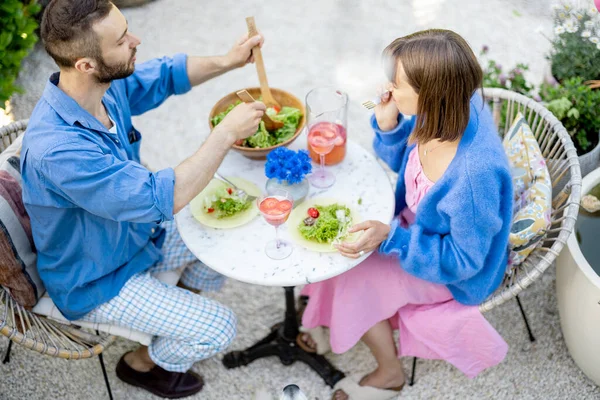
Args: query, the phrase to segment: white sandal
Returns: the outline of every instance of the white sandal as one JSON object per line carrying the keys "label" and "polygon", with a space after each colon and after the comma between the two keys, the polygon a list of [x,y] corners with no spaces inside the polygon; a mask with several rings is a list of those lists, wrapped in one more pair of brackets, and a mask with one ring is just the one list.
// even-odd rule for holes
{"label": "white sandal", "polygon": [[348,395],[349,400],[385,400],[396,399],[399,395],[404,386],[404,384],[397,388],[387,389],[381,389],[370,386],[360,386],[356,377],[345,377],[334,386],[332,400],[334,400],[335,393],[339,390],[341,390]]}

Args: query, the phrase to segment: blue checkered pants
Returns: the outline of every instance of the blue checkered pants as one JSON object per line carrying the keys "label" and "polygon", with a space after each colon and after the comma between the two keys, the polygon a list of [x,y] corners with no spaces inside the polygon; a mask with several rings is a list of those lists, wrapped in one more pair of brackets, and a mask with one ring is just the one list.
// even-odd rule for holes
{"label": "blue checkered pants", "polygon": [[183,243],[173,222],[168,222],[163,225],[167,231],[167,237],[164,244],[164,260],[147,271],[137,274],[128,280],[117,296],[88,313],[81,319],[96,323],[108,323],[128,327],[154,336],[148,349],[150,357],[156,364],[167,370],[175,372],[186,372],[196,362],[210,357],[225,350],[236,336],[236,318],[232,311],[219,303],[178,287],[168,285],[156,279],[153,275],[159,272],[175,269],[186,266],[180,282],[195,289],[210,290],[219,289],[222,285],[224,277],[208,268],[193,256]]}

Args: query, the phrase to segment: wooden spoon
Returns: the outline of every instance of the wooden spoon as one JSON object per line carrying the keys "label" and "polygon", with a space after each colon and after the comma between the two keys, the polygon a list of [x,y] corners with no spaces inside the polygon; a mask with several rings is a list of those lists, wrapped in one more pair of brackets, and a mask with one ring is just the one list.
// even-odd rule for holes
{"label": "wooden spoon", "polygon": [[[269,117],[265,111],[261,119],[265,124],[265,128],[269,131],[276,130],[284,126],[284,122],[274,120]],[[246,103],[251,103],[256,101],[249,93],[249,92],[245,90],[241,90],[236,93],[240,100]]]}
{"label": "wooden spoon", "polygon": [[[276,107],[281,109],[281,105],[276,101],[272,95],[268,85],[264,64],[260,47],[256,45],[252,50],[256,66],[259,79],[262,98],[262,100],[267,107]],[[248,38],[258,35],[254,19],[254,17],[247,17],[246,19],[248,30]]]}

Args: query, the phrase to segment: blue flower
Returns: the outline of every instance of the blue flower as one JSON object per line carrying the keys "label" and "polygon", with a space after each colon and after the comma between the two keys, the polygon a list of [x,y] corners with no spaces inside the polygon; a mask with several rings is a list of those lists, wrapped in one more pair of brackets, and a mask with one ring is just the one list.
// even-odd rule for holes
{"label": "blue flower", "polygon": [[289,184],[295,184],[301,182],[303,178],[303,175],[300,173],[293,172],[295,173],[291,173],[288,177],[287,180]]}
{"label": "blue flower", "polygon": [[280,173],[280,168],[278,165],[272,164],[267,163],[265,167],[265,173],[268,178],[271,178],[278,177]]}
{"label": "blue flower", "polygon": [[311,161],[308,152],[305,150],[301,150],[297,152],[281,147],[270,152],[267,156],[267,161],[265,165],[265,175],[269,178],[276,178],[280,181],[286,181],[291,184],[293,184],[301,182],[307,174],[311,172],[312,168]]}

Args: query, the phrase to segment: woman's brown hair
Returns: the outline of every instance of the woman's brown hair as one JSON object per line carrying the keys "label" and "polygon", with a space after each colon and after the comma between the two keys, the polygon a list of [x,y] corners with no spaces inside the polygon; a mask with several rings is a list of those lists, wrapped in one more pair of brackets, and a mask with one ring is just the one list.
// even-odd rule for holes
{"label": "woman's brown hair", "polygon": [[383,51],[389,62],[388,74],[391,81],[395,83],[399,63],[401,63],[409,83],[418,95],[417,116],[415,128],[411,136],[411,142],[425,143],[431,140],[454,141],[461,137],[468,124],[470,112],[470,100],[475,91],[481,86],[483,75],[481,68],[471,48],[461,36],[449,30],[433,29],[418,32],[395,40]]}

